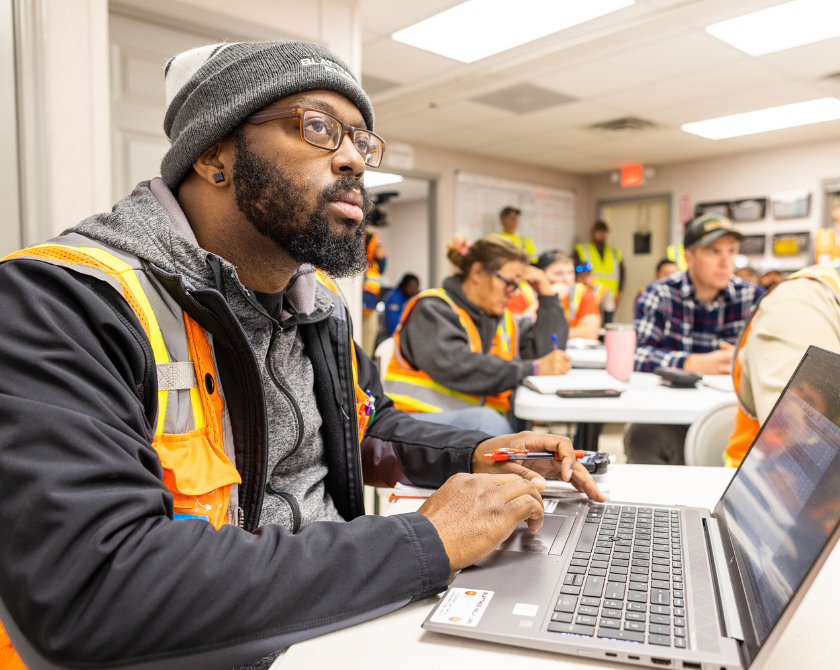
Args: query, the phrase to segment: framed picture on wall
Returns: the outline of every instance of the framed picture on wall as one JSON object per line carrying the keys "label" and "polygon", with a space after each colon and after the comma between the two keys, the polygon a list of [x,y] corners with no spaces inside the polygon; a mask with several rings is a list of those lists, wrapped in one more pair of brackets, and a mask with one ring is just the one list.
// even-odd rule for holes
{"label": "framed picture on wall", "polygon": [[793,232],[791,233],[784,233],[774,234],[772,238],[772,250],[774,255],[779,256],[791,256],[800,254],[806,252],[810,243],[810,232]]}
{"label": "framed picture on wall", "polygon": [[766,235],[749,235],[744,237],[740,244],[740,253],[746,255],[763,255],[766,247]]}
{"label": "framed picture on wall", "polygon": [[746,222],[759,221],[765,218],[767,198],[757,198],[755,199],[748,199],[731,202],[729,206],[732,220],[738,222]]}
{"label": "framed picture on wall", "polygon": [[711,202],[709,203],[698,203],[695,207],[695,217],[705,214],[715,214],[729,218],[730,218],[730,202]]}
{"label": "framed picture on wall", "polygon": [[772,210],[774,219],[788,219],[803,218],[809,216],[811,203],[811,193],[806,191],[796,191],[794,192],[779,193],[772,196]]}

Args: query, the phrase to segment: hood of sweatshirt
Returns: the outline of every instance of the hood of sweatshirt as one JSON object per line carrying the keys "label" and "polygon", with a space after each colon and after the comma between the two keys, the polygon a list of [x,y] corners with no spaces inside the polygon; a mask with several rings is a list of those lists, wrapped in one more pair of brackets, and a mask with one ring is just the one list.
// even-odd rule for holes
{"label": "hood of sweatshirt", "polygon": [[[276,323],[240,280],[234,266],[226,260],[201,248],[177,200],[159,177],[149,182],[141,182],[130,195],[117,203],[111,212],[92,216],[65,232],[86,235],[145,260],[167,273],[179,275],[188,287],[220,290],[247,336],[261,371],[268,430],[267,476],[266,491],[260,523],[278,523],[295,532],[309,522],[317,520],[341,520],[323,483],[327,470],[321,433],[321,420],[314,393],[314,375],[297,327],[285,327],[275,337]],[[312,322],[328,318],[333,308],[332,297],[317,281],[312,265],[302,265],[290,281],[284,296],[285,303]]]}

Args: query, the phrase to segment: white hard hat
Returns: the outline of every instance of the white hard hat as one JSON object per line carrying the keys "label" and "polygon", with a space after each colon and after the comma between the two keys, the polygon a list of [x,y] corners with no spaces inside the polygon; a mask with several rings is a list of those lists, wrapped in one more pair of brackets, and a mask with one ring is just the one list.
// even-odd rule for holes
{"label": "white hard hat", "polygon": [[747,256],[742,254],[736,255],[734,261],[736,271],[737,270],[748,268],[750,264]]}

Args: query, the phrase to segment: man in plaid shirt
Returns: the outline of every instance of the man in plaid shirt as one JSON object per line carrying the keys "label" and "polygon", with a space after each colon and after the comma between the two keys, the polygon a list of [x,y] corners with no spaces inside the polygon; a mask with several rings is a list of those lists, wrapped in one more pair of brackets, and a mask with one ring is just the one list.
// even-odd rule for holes
{"label": "man in plaid shirt", "polygon": [[[762,293],[760,287],[734,276],[734,260],[742,236],[727,218],[715,215],[703,215],[689,223],[684,239],[685,254],[688,270],[651,283],[637,299],[635,320],[637,336],[635,367],[637,371],[651,372],[657,367],[679,367],[696,374],[730,374],[736,341],[751,311]],[[625,433],[625,451],[630,463],[655,463],[684,464],[683,448],[688,425],[652,425],[632,424]]]}

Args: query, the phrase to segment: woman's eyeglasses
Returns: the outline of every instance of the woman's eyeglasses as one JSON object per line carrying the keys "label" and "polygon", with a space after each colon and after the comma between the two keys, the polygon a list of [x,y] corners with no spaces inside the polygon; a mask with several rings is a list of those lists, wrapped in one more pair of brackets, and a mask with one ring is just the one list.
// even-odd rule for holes
{"label": "woman's eyeglasses", "polygon": [[493,271],[493,275],[503,281],[505,285],[505,291],[506,295],[511,296],[515,295],[520,289],[518,282],[510,280],[505,277],[498,271]]}
{"label": "woman's eyeglasses", "polygon": [[354,146],[363,158],[366,165],[375,168],[381,164],[386,142],[373,132],[346,124],[324,111],[308,107],[286,107],[263,110],[244,119],[251,124],[258,124],[277,119],[298,117],[300,121],[300,135],[302,140],[313,146],[335,152],[340,146],[345,136],[349,135]]}

